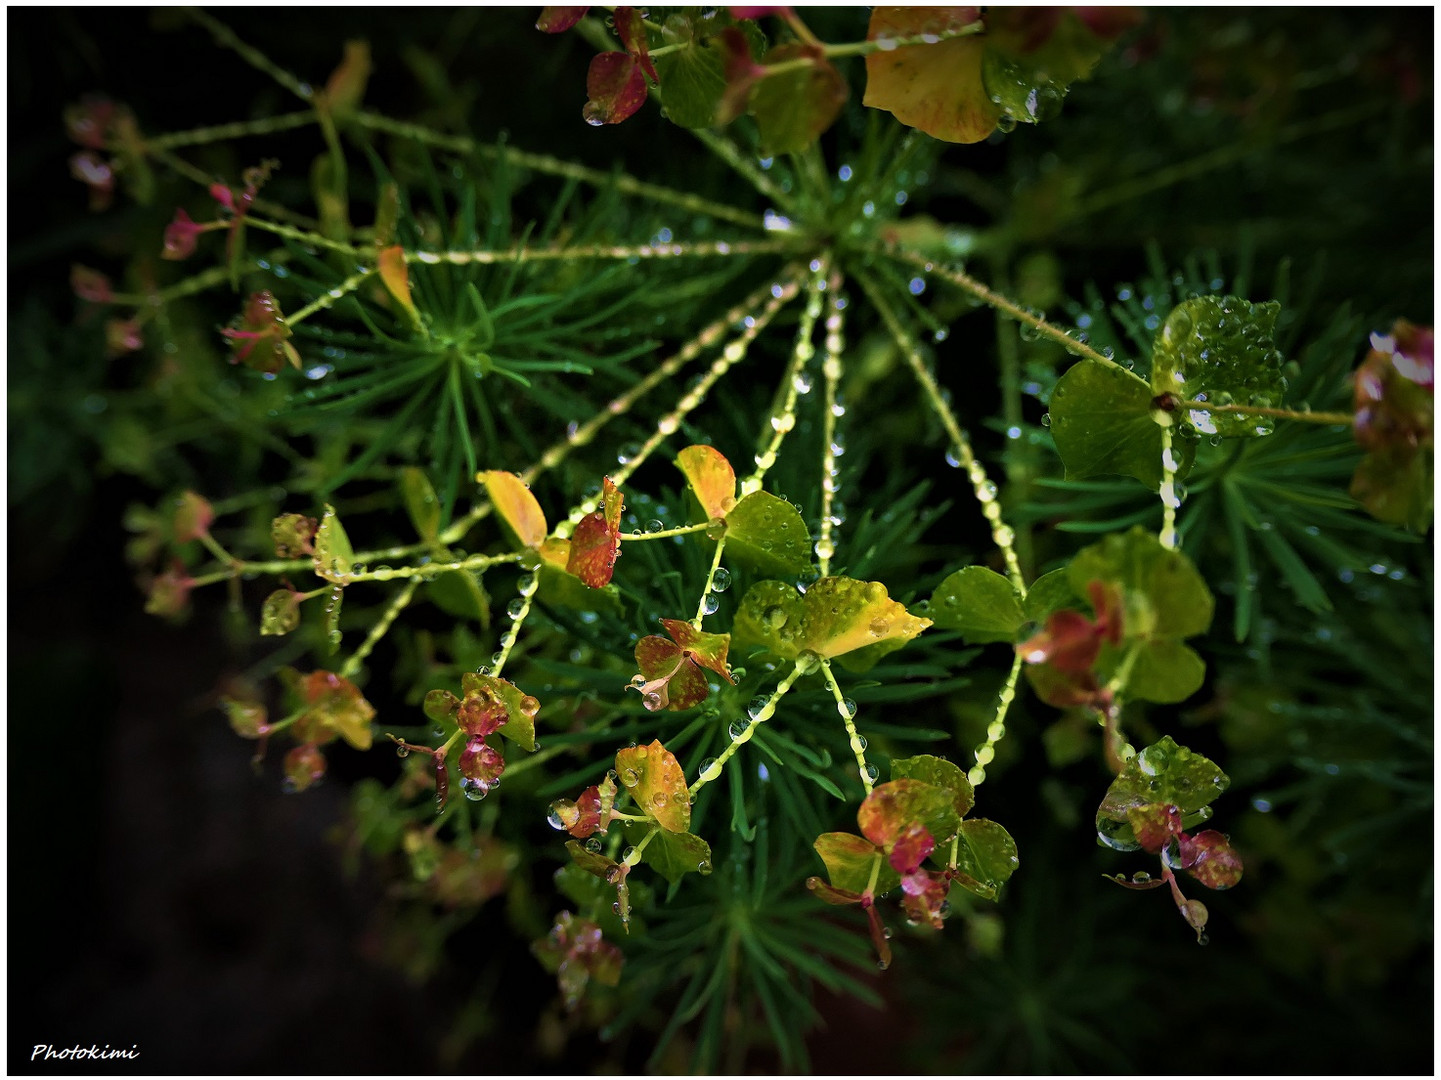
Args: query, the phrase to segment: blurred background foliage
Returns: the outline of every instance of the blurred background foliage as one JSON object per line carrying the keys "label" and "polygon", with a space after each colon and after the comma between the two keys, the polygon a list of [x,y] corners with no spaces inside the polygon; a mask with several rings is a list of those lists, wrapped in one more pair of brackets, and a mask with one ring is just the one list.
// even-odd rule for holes
{"label": "blurred background foliage", "polygon": [[[106,359],[102,327],[69,292],[71,263],[101,267],[131,286],[180,271],[144,257],[193,186],[162,186],[152,201],[93,215],[66,171],[62,107],[95,90],[130,105],[146,132],[284,112],[292,102],[174,12],[80,9],[10,11],[9,347],[11,1042],[140,1042],[142,1071],[683,1071],[697,1063],[761,1070],[799,1067],[795,1042],[769,1045],[761,989],[752,1014],[709,1011],[681,1026],[651,971],[684,970],[712,909],[685,893],[654,949],[633,963],[635,1025],[604,1044],[565,1017],[527,945],[557,907],[548,829],[515,828],[503,848],[526,869],[494,896],[482,876],[451,897],[407,886],[402,834],[378,807],[401,766],[337,754],[328,786],[284,800],[214,710],[217,687],[246,664],[251,618],[202,593],[186,631],[146,618],[123,556],[125,507],[189,487],[227,499],[258,487],[254,524],[262,527],[285,492],[323,492],[391,413],[337,442],[295,421],[280,444],[265,426],[281,392],[237,379],[214,332],[236,308],[229,293],[178,311],[165,334],[185,354]],[[1106,783],[1095,726],[1021,696],[983,793],[985,812],[1016,836],[1023,864],[998,907],[960,904],[947,933],[900,932],[892,971],[873,974],[858,923],[833,940],[786,906],[812,865],[784,865],[808,843],[750,787],[748,807],[709,807],[712,844],[771,865],[770,876],[734,871],[771,938],[835,961],[835,985],[816,987],[809,1067],[826,1072],[1424,1072],[1432,1042],[1433,774],[1431,541],[1374,524],[1343,497],[1359,453],[1342,434],[1282,428],[1273,438],[1200,450],[1180,519],[1185,547],[1219,596],[1206,688],[1186,705],[1127,714],[1134,742],[1167,732],[1222,764],[1233,783],[1216,810],[1247,860],[1244,884],[1212,902],[1211,945],[1201,950],[1158,897],[1132,896],[1100,880],[1119,860],[1095,846],[1090,821]],[[969,147],[922,148],[902,219],[1002,290],[1132,356],[1187,287],[1284,301],[1278,339],[1312,408],[1347,407],[1346,373],[1394,318],[1434,321],[1431,10],[1157,10],[1070,93],[1059,118]],[[376,61],[366,100],[391,115],[559,156],[760,209],[764,205],[652,107],[614,129],[583,124],[585,43],[534,31],[534,9],[401,10],[350,8],[343,37],[368,39]],[[1130,481],[1064,482],[1042,419],[1064,357],[937,285],[922,299],[949,334],[933,344],[938,373],[969,415],[994,417],[975,437],[982,457],[1005,465],[1004,503],[1027,527],[1034,572],[1056,566],[1099,531],[1160,520],[1156,500]],[[989,548],[973,517],[951,506],[956,486],[912,392],[892,390],[899,361],[881,333],[854,326],[848,393],[873,419],[848,431],[849,573],[905,582],[914,597]],[[611,324],[673,347],[711,295],[740,295],[724,269],[688,278],[692,293],[641,267],[630,280],[585,284],[597,306],[627,293]],[[286,68],[320,80],[339,60],[343,32],[322,11],[230,9],[223,18]],[[959,756],[982,740],[1005,657],[992,645],[908,722],[944,740],[910,748]],[[481,625],[436,618],[382,657],[395,668],[394,708],[434,683],[436,646],[462,668],[489,654]],[[553,615],[580,647],[534,658],[560,686],[623,682],[602,643],[640,627]],[[767,404],[760,389],[727,384],[712,403],[709,435],[744,454]],[[598,230],[626,236],[660,224],[653,207],[589,191],[575,198]],[[962,661],[926,637],[877,680],[944,676]],[[822,143],[830,161],[855,150],[867,125],[852,62],[853,104]],[[547,220],[557,187],[518,183],[504,209],[517,220]],[[862,36],[859,10],[813,9],[806,18],[825,41]],[[203,165],[231,177],[254,161],[247,146],[215,144]],[[1011,361],[1024,373],[1022,409],[1004,405],[991,371]],[[305,168],[291,168],[266,193],[305,206]],[[553,491],[578,491],[604,465],[598,457],[561,472]],[[734,820],[768,829],[753,847],[724,830]],[[535,793],[544,799],[579,789],[580,769]],[[560,417],[576,403],[560,389],[536,408]],[[639,475],[649,491],[676,481],[659,468]],[[634,553],[629,573],[665,576]],[[624,739],[623,709],[604,719]],[[263,155],[288,158],[283,135]],[[773,1008],[806,1019],[784,995]]]}

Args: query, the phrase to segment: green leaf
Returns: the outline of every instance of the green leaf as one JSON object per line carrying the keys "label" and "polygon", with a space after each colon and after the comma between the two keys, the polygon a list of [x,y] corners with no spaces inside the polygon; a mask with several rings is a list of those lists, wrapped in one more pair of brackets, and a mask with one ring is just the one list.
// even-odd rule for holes
{"label": "green leaf", "polygon": [[957,882],[969,891],[986,899],[995,900],[999,889],[1020,865],[1015,842],[1004,827],[990,820],[977,819],[961,822],[960,839],[957,850],[957,867],[964,876],[958,877]]}
{"label": "green leaf", "polygon": [[293,631],[299,624],[299,612],[300,594],[291,589],[278,589],[269,594],[263,604],[259,631],[262,636],[283,635]]}
{"label": "green leaf", "polygon": [[619,588],[612,584],[599,588],[589,587],[576,576],[548,562],[542,562],[539,568],[540,586],[536,596],[547,604],[583,612],[607,612],[620,613],[622,609]]}
{"label": "green leaf", "polygon": [[[833,888],[861,894],[865,894],[876,860],[881,854],[876,846],[864,838],[850,833],[833,832],[820,835],[813,844],[826,866],[830,884]],[[874,895],[880,895],[899,884],[899,877],[882,858]]]}
{"label": "green leaf", "polygon": [[[1170,393],[1182,398],[1225,404],[1247,404],[1260,407],[1279,407],[1282,402],[1284,383],[1281,373],[1283,358],[1274,343],[1274,327],[1281,307],[1276,301],[1254,304],[1238,297],[1201,296],[1185,300],[1172,311],[1154,342],[1151,376],[1151,394]],[[1269,435],[1275,426],[1272,418],[1214,412],[1200,407],[1175,414],[1199,434],[1227,437],[1247,437]]]}
{"label": "green leaf", "polygon": [[957,816],[962,819],[974,804],[974,792],[965,772],[956,764],[946,759],[932,755],[918,755],[904,759],[893,759],[891,765],[892,779],[914,779],[950,791],[953,797],[953,804]]}
{"label": "green leaf", "polygon": [[751,90],[748,110],[754,115],[760,135],[760,151],[764,156],[801,152],[814,143],[835,120],[848,96],[848,88],[840,73],[812,47],[796,42],[775,46],[762,59],[762,65],[768,67],[809,59],[811,63],[762,78]]}
{"label": "green leaf", "polygon": [[332,506],[326,503],[322,518],[314,540],[314,555],[316,574],[330,580],[350,573],[353,560],[353,549],[342,525]]}
{"label": "green leaf", "polygon": [[954,791],[916,779],[897,779],[877,786],[861,804],[857,817],[862,832],[867,839],[889,851],[901,834],[913,823],[922,824],[938,844],[955,834],[960,824]]}
{"label": "green leaf", "polygon": [[640,822],[625,822],[624,829],[628,844],[637,845],[648,833],[655,833],[644,848],[641,861],[649,865],[671,883],[677,882],[688,872],[711,873],[712,859],[710,846],[703,838],[688,832],[671,832]]}
{"label": "green leaf", "polygon": [[535,751],[534,721],[539,709],[538,699],[526,694],[507,680],[496,676],[467,672],[462,674],[461,680],[463,693],[469,694],[478,690],[502,704],[507,712],[507,720],[498,728],[499,732],[528,752]]}
{"label": "green leaf", "polygon": [[974,566],[962,569],[948,576],[935,591],[930,602],[929,613],[937,629],[960,631],[965,640],[973,644],[1014,640],[1017,632],[1026,620],[1019,591],[1004,577],[984,567]]}
{"label": "green leaf", "polygon": [[1044,574],[1029,586],[1023,605],[1023,613],[1028,621],[1042,622],[1055,611],[1068,608],[1075,609],[1081,601],[1070,583],[1068,566]]}
{"label": "green leaf", "polygon": [[720,49],[710,42],[698,43],[694,41],[687,47],[654,59],[662,90],[664,111],[670,120],[680,126],[693,129],[708,128],[714,124],[716,107],[725,90],[724,58]]}
{"label": "green leaf", "polygon": [[474,571],[462,569],[441,574],[426,585],[427,597],[447,614],[463,619],[475,620],[488,627],[490,619],[489,598],[481,582],[481,576]]}
{"label": "green leaf", "polygon": [[1119,587],[1124,602],[1124,638],[1184,638],[1207,632],[1213,619],[1214,601],[1206,583],[1184,552],[1166,549],[1156,537],[1138,526],[1122,534],[1113,534],[1077,553],[1067,571],[1070,585],[1077,595],[1084,595],[1088,583],[1098,580]]}
{"label": "green leaf", "polygon": [[767,492],[757,491],[740,500],[726,516],[726,550],[735,562],[762,574],[786,576],[804,574],[811,566],[811,540],[801,515],[791,504]]}
{"label": "green leaf", "polygon": [[[1071,367],[1059,381],[1050,400],[1051,431],[1069,480],[1114,473],[1132,476],[1156,490],[1163,479],[1161,422],[1156,416],[1168,417],[1151,407],[1154,394],[1146,382],[1123,367],[1083,359]],[[1189,471],[1196,447],[1190,441],[1178,440],[1178,477]]]}
{"label": "green leaf", "polygon": [[932,623],[911,615],[904,606],[889,598],[884,584],[831,576],[814,582],[804,594],[784,582],[764,581],[753,586],[742,600],[733,628],[733,645],[744,648],[762,647],[782,659],[795,659],[808,650],[825,659],[865,650],[870,660],[904,645]]}
{"label": "green leaf", "polygon": [[[1183,702],[1202,687],[1205,674],[1205,663],[1195,651],[1180,642],[1172,640],[1153,640],[1140,646],[1126,682],[1125,692],[1127,696],[1163,704],[1173,704]],[[1100,681],[1104,682],[1115,669],[1105,649],[1097,665],[1100,673]]]}
{"label": "green leaf", "polygon": [[1178,744],[1169,736],[1165,736],[1132,759],[1112,783],[1097,812],[1096,823],[1098,842],[1117,850],[1132,851],[1141,849],[1127,816],[1132,809],[1149,804],[1175,805],[1184,817],[1203,810],[1228,787],[1229,779],[1214,762]]}
{"label": "green leaf", "polygon": [[430,481],[422,469],[415,467],[407,467],[401,470],[400,486],[403,499],[407,512],[420,538],[427,543],[435,544],[440,526],[441,514],[440,502]]}

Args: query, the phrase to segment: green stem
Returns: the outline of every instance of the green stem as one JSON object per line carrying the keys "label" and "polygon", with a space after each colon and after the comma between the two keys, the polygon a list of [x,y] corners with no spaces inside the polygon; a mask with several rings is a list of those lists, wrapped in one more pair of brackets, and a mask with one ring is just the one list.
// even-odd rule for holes
{"label": "green stem", "polygon": [[837,270],[832,273],[828,286],[831,309],[825,321],[825,354],[822,366],[824,393],[822,420],[822,499],[819,536],[816,547],[820,577],[829,576],[830,561],[836,550],[832,536],[834,499],[838,489],[839,471],[835,463],[836,449],[837,395],[843,373],[845,300],[841,295],[843,279]]}
{"label": "green stem", "polygon": [[689,794],[692,798],[707,784],[719,778],[726,764],[742,745],[750,740],[757,725],[765,722],[773,716],[778,703],[807,669],[798,661],[792,671],[778,683],[775,690],[761,709],[749,719],[748,724],[731,742],[719,756],[702,770],[697,780],[689,787]]}
{"label": "green stem", "polygon": [[1307,410],[1295,410],[1239,404],[1218,405],[1208,401],[1187,399],[1177,402],[1177,409],[1192,409],[1247,416],[1260,416],[1326,425],[1338,425],[1351,426],[1355,419],[1354,414],[1345,412],[1314,412]]}
{"label": "green stem", "polygon": [[692,621],[692,625],[696,630],[700,630],[706,611],[706,603],[710,595],[715,576],[720,566],[725,544],[725,537],[723,533],[717,541],[713,558],[701,596],[695,616]]}
{"label": "green stem", "polygon": [[[968,778],[973,788],[978,787],[986,778],[985,768],[994,758],[995,748],[1006,734],[1005,722],[1010,705],[1015,699],[1018,680],[1024,661],[1018,652],[1013,661],[1007,680],[1000,693],[995,715],[988,729],[986,742],[975,751],[976,765],[968,772]],[[951,865],[955,864],[955,848],[953,844]]]}
{"label": "green stem", "polygon": [[635,541],[656,540],[691,534],[704,531],[710,528],[710,522],[703,522],[697,524],[664,529],[654,532],[628,534],[623,533],[618,537],[622,541]]}
{"label": "green stem", "polygon": [[313,108],[275,116],[208,126],[146,138],[143,145],[147,152],[169,150],[173,148],[208,144],[251,136],[270,135],[306,126],[316,122],[317,114]]}
{"label": "green stem", "polygon": [[306,102],[310,102],[314,95],[312,88],[272,62],[261,52],[243,41],[227,26],[201,9],[192,8],[185,11],[187,15],[209,31],[221,47],[230,49],[251,65]]}
{"label": "green stem", "polygon": [[866,795],[870,795],[874,785],[873,766],[868,765],[865,756],[866,742],[859,734],[854,723],[855,706],[853,702],[849,702],[844,696],[833,673],[828,658],[820,661],[821,670],[827,686],[836,702],[837,711],[843,720],[849,740],[849,744],[857,763],[859,776]]}
{"label": "green stem", "polygon": [[[1001,372],[1002,416],[1007,439],[1011,440],[1011,433],[1024,431],[1022,379],[1020,354],[1016,327],[998,314],[996,320],[996,337]],[[1007,467],[1008,495],[1015,505],[1024,505],[1030,498],[1032,480],[1035,472],[1033,448],[1027,439],[1011,441]],[[1033,538],[1030,521],[1024,521],[1016,528],[1016,550],[1023,572],[1029,576],[1033,569]],[[1009,288],[1003,265],[998,265],[996,273],[999,288],[1004,292]]]}
{"label": "green stem", "polygon": [[419,579],[412,579],[403,587],[372,627],[366,638],[351,657],[343,665],[339,673],[342,678],[351,679],[357,674],[361,666],[377,644],[385,635],[401,612],[410,603],[419,584]]}
{"label": "green stem", "polygon": [[489,673],[494,676],[500,675],[518,638],[518,633],[530,611],[532,606],[532,599],[538,588],[539,581],[536,574],[530,573],[522,578],[518,589],[522,604],[520,611],[514,616],[511,626],[501,635],[499,655],[494,661]]}
{"label": "green stem", "polygon": [[494,565],[519,562],[520,554],[502,554],[498,555],[474,555],[461,560],[448,563],[429,563],[417,566],[385,567],[380,569],[342,574],[322,574],[324,578],[340,585],[347,585],[362,581],[384,581],[413,578],[426,579],[449,571],[483,569]]}
{"label": "green stem", "polygon": [[959,425],[933,374],[926,366],[910,333],[900,322],[894,310],[882,293],[868,277],[858,274],[858,279],[922,387],[928,402],[947,434],[958,465],[966,470],[975,495],[990,526],[993,540],[1002,553],[1008,577],[1015,588],[1024,596],[1027,589],[1014,545],[1015,533],[1003,520],[996,487],[988,478],[985,469],[975,457],[969,439]]}

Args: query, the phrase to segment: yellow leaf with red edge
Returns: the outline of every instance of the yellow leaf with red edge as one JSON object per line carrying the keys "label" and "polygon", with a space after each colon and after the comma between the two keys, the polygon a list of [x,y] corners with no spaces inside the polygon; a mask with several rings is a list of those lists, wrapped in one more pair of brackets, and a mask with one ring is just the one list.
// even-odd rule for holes
{"label": "yellow leaf with red edge", "polygon": [[334,119],[341,121],[348,119],[359,107],[372,69],[370,49],[368,43],[362,40],[346,41],[342,62],[331,75],[324,90],[323,101]]}
{"label": "yellow leaf with red edge", "polygon": [[480,473],[478,479],[485,486],[492,505],[513,542],[520,547],[538,550],[545,541],[548,529],[544,513],[531,491],[516,474],[494,470]]}
{"label": "yellow leaf with red edge", "polygon": [[[970,35],[937,42],[876,51],[866,56],[867,82],[863,105],[892,112],[899,121],[944,141],[963,143],[983,142],[995,128],[1003,112],[991,100],[983,79],[983,59],[988,43],[983,35]],[[914,37],[923,33],[946,33],[979,20],[981,10],[976,7],[876,7],[872,13],[867,39]]]}
{"label": "yellow leaf with red edge", "polygon": [[931,620],[911,615],[903,604],[891,599],[883,583],[828,576],[813,583],[804,595],[784,581],[762,581],[753,586],[744,597],[732,627],[733,644],[740,649],[761,648],[784,659],[796,659],[804,652],[811,652],[822,658],[840,657],[851,670],[862,670],[880,657],[906,644],[931,624]]}
{"label": "yellow leaf with red edge", "polygon": [[403,248],[398,244],[378,250],[377,255],[377,271],[387,291],[394,301],[404,310],[412,325],[418,328],[422,325],[420,315],[413,302],[409,286],[408,269]]}
{"label": "yellow leaf with red edge", "polygon": [[677,455],[677,463],[708,520],[723,518],[736,505],[736,480],[733,468],[726,457],[711,446],[698,444],[687,447]]}
{"label": "yellow leaf with red edge", "polygon": [[619,751],[615,758],[617,772],[623,787],[647,816],[669,832],[679,833],[688,831],[690,816],[689,794],[683,771],[675,757],[657,740],[646,746],[636,746]]}

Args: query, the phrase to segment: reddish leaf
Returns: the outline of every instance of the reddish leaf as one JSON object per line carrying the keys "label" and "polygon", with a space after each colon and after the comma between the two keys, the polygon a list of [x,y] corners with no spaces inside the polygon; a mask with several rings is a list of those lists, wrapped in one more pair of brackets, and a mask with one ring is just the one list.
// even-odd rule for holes
{"label": "reddish leaf", "polygon": [[74,263],[71,269],[70,285],[78,298],[94,303],[109,303],[113,298],[113,289],[109,278],[100,272]]}
{"label": "reddish leaf", "polygon": [[1181,834],[1181,815],[1177,806],[1153,803],[1131,808],[1126,813],[1127,819],[1141,848],[1150,853],[1158,853],[1170,844],[1173,838]]}
{"label": "reddish leaf", "polygon": [[617,947],[603,940],[600,927],[592,921],[576,918],[564,910],[547,937],[532,944],[532,952],[547,970],[556,974],[565,1007],[570,1013],[576,1010],[588,985],[592,982],[613,986],[618,985],[623,955]]}
{"label": "reddish leaf", "polygon": [[136,351],[144,346],[138,319],[108,319],[105,325],[106,355],[112,359],[124,354]]}
{"label": "reddish leaf", "polygon": [[946,874],[917,869],[903,878],[901,883],[904,895],[903,906],[909,919],[916,923],[926,923],[939,930],[944,927],[943,912],[950,887],[950,880]]}
{"label": "reddish leaf", "polygon": [[792,10],[787,6],[731,6],[727,9],[734,19],[756,19],[767,16],[786,13]]}
{"label": "reddish leaf", "polygon": [[618,787],[609,774],[601,783],[585,789],[577,801],[559,800],[552,804],[548,820],[553,827],[566,831],[578,839],[584,839],[597,832],[605,832],[610,822]]}
{"label": "reddish leaf", "polygon": [[1142,9],[1131,7],[1076,7],[1072,10],[1078,19],[1092,34],[1104,40],[1112,41],[1126,31],[1144,22],[1145,14]]}
{"label": "reddish leaf", "polygon": [[883,970],[887,969],[892,961],[892,953],[889,940],[889,934],[871,900],[867,898],[862,898],[862,906],[866,912],[871,935],[878,958],[878,967]]}
{"label": "reddish leaf", "polygon": [[229,341],[232,350],[231,363],[242,363],[264,373],[273,374],[281,369],[287,361],[297,369],[301,366],[300,357],[288,340],[291,334],[275,298],[267,289],[250,295],[241,315],[220,333]]}
{"label": "reddish leaf", "polygon": [[705,667],[733,682],[726,660],[730,636],[701,632],[684,621],[663,619],[662,623],[673,640],[654,635],[642,639],[636,646],[635,655],[641,674],[639,682],[633,680],[630,687],[641,692],[646,709],[653,711],[661,709],[682,710],[703,702],[709,696],[709,681],[700,669]]}
{"label": "reddish leaf", "polygon": [[849,94],[844,78],[816,47],[792,41],[770,49],[763,58],[763,67],[775,67],[799,60],[809,60],[808,65],[768,75],[754,86],[749,97],[750,112],[755,116],[760,135],[761,151],[767,155],[801,151],[812,144],[836,119]]}
{"label": "reddish leaf", "polygon": [[[868,840],[850,833],[833,832],[823,834],[814,841],[813,847],[824,863],[833,888],[858,897],[867,892],[880,849]],[[877,875],[874,892],[885,892],[896,883],[896,876],[884,864]]]}
{"label": "reddish leaf", "polygon": [[348,678],[323,670],[318,670],[300,679],[298,688],[303,700],[310,706],[304,719],[309,730],[324,729],[339,735],[348,743],[360,751],[369,749],[372,742],[370,723],[375,714],[374,708],[365,700],[360,691]]}
{"label": "reddish leaf", "polygon": [[594,57],[588,69],[587,80],[588,100],[583,110],[583,115],[587,122],[595,126],[620,123],[635,113],[646,100],[648,92],[645,76],[635,58],[625,52],[605,52]]}
{"label": "reddish leaf", "polygon": [[326,759],[320,749],[314,745],[307,744],[295,747],[287,753],[283,763],[284,777],[284,787],[287,792],[297,793],[305,790],[323,778],[326,771]]}
{"label": "reddish leaf", "polygon": [[912,822],[903,829],[895,839],[889,854],[889,860],[893,869],[904,878],[916,872],[935,847],[935,842],[929,831],[918,822]]}
{"label": "reddish leaf", "polygon": [[183,208],[178,208],[174,218],[164,231],[162,258],[174,261],[184,260],[194,253],[201,233],[205,231],[204,226],[195,223]]}
{"label": "reddish leaf", "polygon": [[467,734],[474,737],[484,737],[498,730],[508,720],[508,711],[503,703],[483,689],[475,689],[465,695],[456,714],[457,725]]}
{"label": "reddish leaf", "polygon": [[952,793],[946,789],[917,780],[899,779],[879,785],[864,799],[856,818],[865,837],[889,852],[913,824],[920,824],[934,837],[945,839],[955,834],[959,825]]}
{"label": "reddish leaf", "polygon": [[619,535],[620,514],[623,502],[622,494],[607,476],[603,482],[603,507],[584,517],[577,525],[572,536],[566,569],[588,586],[595,588],[607,585],[611,579],[620,544]]}
{"label": "reddish leaf", "polygon": [[1369,452],[1356,471],[1349,491],[1378,520],[1401,524],[1420,532],[1430,525],[1433,505],[1434,339],[1433,329],[1398,320],[1389,335],[1372,334],[1372,349],[1355,375],[1355,433],[1358,443]]}
{"label": "reddish leaf", "polygon": [[498,783],[506,765],[502,753],[488,745],[482,737],[471,737],[461,755],[458,766],[462,777],[462,785],[469,799],[483,798]]}
{"label": "reddish leaf", "polygon": [[259,703],[226,698],[221,703],[232,731],[244,739],[260,739],[269,733],[268,716],[266,708]]}
{"label": "reddish leaf", "polygon": [[122,108],[114,102],[101,96],[87,95],[78,104],[67,106],[63,113],[67,135],[75,142],[84,147],[95,150],[103,150],[112,134],[112,128]]}
{"label": "reddish leaf", "polygon": [[115,183],[114,171],[111,164],[94,151],[82,151],[69,158],[70,173],[73,178],[85,184],[89,190],[89,208],[96,212],[106,210],[112,201]]}
{"label": "reddish leaf", "polygon": [[1215,830],[1205,830],[1192,837],[1183,837],[1181,844],[1181,865],[1198,881],[1206,887],[1217,890],[1229,889],[1240,882],[1243,872],[1242,860],[1226,836]]}
{"label": "reddish leaf", "polygon": [[543,8],[536,25],[536,29],[549,33],[560,33],[572,27],[582,19],[588,11],[588,7],[572,7],[548,6]]}
{"label": "reddish leaf", "polygon": [[691,810],[688,789],[683,772],[676,758],[656,739],[651,744],[623,749],[616,754],[615,764],[621,783],[644,813],[668,832],[688,832]]}
{"label": "reddish leaf", "polygon": [[187,608],[189,593],[195,584],[181,563],[176,560],[169,569],[152,580],[147,591],[146,613],[171,618],[178,616]]}
{"label": "reddish leaf", "polygon": [[616,32],[626,52],[634,58],[652,81],[659,83],[659,78],[649,56],[644,17],[638,8],[621,6],[615,8],[613,17]]}
{"label": "reddish leaf", "polygon": [[765,67],[755,61],[747,38],[738,28],[728,27],[713,39],[724,57],[724,69],[725,89],[715,109],[714,120],[717,125],[728,124],[746,111],[750,94],[756,83],[766,75]]}

